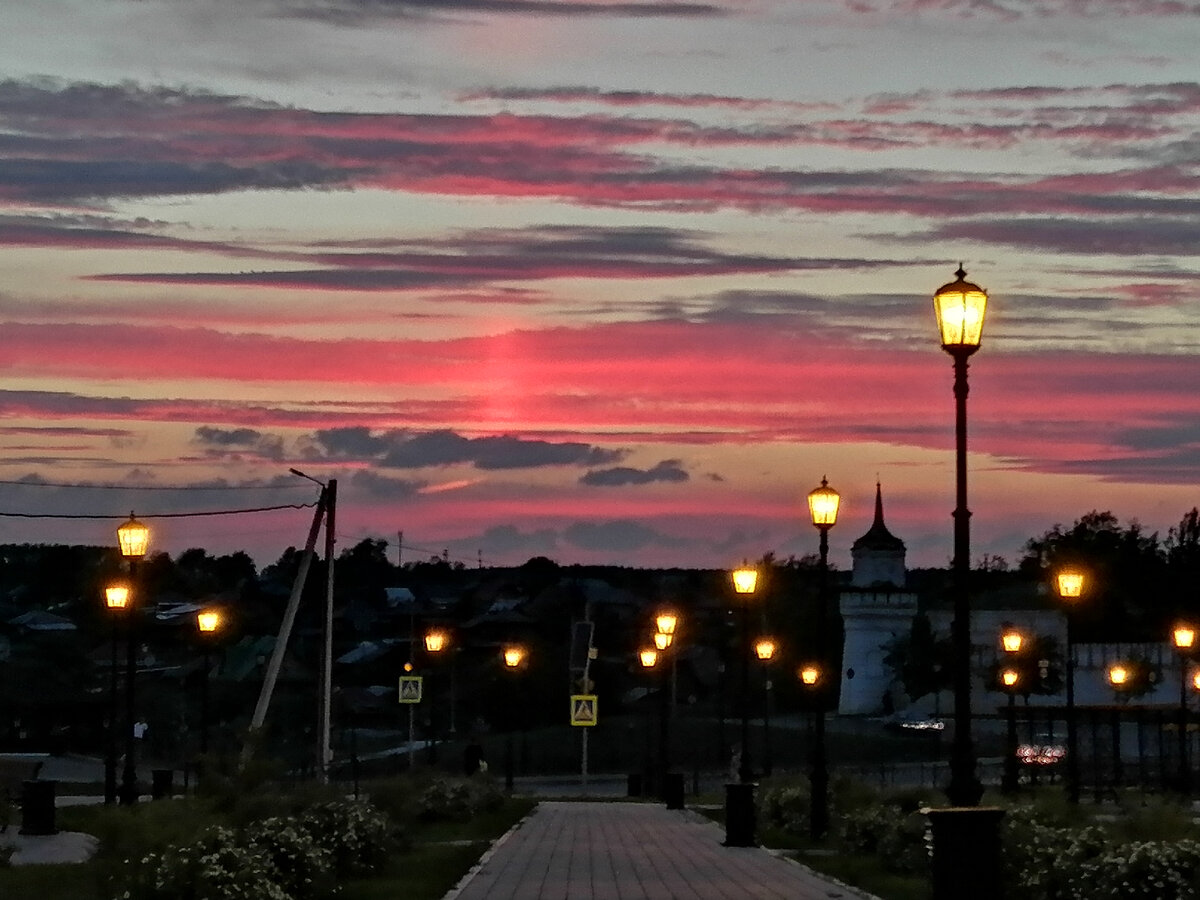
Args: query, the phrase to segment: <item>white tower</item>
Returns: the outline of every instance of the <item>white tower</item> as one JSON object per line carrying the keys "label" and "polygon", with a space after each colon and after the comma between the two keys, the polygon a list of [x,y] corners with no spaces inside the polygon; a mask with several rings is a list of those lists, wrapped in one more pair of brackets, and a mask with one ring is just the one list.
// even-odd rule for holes
{"label": "white tower", "polygon": [[906,573],[904,542],[889,532],[884,523],[881,487],[877,482],[874,520],[869,530],[852,545],[852,584],[840,594],[840,606],[844,628],[843,667],[839,708],[840,714],[873,714],[882,711],[885,694],[891,689],[892,675],[883,663],[885,645],[895,637],[907,635],[917,608],[917,594],[905,591]]}

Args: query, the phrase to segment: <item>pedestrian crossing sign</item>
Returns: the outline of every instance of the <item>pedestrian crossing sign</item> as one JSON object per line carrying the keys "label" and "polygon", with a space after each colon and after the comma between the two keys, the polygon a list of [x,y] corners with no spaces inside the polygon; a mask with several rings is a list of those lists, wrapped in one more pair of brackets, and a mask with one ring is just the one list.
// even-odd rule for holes
{"label": "pedestrian crossing sign", "polygon": [[592,694],[571,695],[571,725],[576,726],[593,726],[597,724],[597,696]]}
{"label": "pedestrian crossing sign", "polygon": [[399,677],[399,702],[402,704],[416,704],[421,702],[422,698],[422,684],[423,680],[422,676],[416,676],[407,675]]}

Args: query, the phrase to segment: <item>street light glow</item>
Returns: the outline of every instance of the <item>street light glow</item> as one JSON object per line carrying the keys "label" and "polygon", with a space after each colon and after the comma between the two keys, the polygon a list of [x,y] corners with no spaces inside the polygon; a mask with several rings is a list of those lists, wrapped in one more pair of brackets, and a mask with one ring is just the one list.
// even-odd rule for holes
{"label": "street light glow", "polygon": [[678,617],[672,612],[663,612],[656,617],[656,621],[657,631],[662,634],[673,635],[676,629],[678,621]]}
{"label": "street light glow", "polygon": [[427,651],[433,653],[437,653],[443,650],[446,644],[447,638],[445,631],[435,629],[427,632],[424,637],[425,646]]}
{"label": "street light glow", "polygon": [[213,610],[205,610],[197,613],[197,623],[199,631],[203,633],[213,633],[219,628],[221,620],[221,615],[219,611]]}
{"label": "street light glow", "polygon": [[1003,649],[1008,653],[1016,653],[1020,651],[1023,642],[1023,638],[1020,632],[1013,630],[1009,630],[1003,633],[1002,638]]}
{"label": "street light glow", "polygon": [[807,498],[812,522],[815,527],[822,528],[835,526],[840,504],[840,496],[838,492],[829,486],[824,476],[820,486],[809,493]]}
{"label": "street light glow", "polygon": [[122,524],[117,530],[118,541],[122,557],[129,559],[141,559],[147,554],[149,539],[149,528],[135,518],[131,511],[129,520]]}
{"label": "street light glow", "polygon": [[130,588],[128,584],[121,583],[108,586],[105,590],[105,597],[107,608],[115,610],[124,609],[128,606],[130,597]]}
{"label": "street light glow", "polygon": [[802,682],[806,685],[815,685],[819,679],[820,675],[820,669],[814,665],[805,665],[799,671],[799,676]]}
{"label": "street light glow", "polygon": [[1077,599],[1081,597],[1085,581],[1085,575],[1081,570],[1073,568],[1065,568],[1058,572],[1056,578],[1059,595],[1064,599]]}
{"label": "street light glow", "polygon": [[1175,645],[1178,649],[1188,649],[1193,646],[1195,639],[1195,631],[1193,627],[1184,623],[1175,627],[1173,631],[1173,637]]}
{"label": "street light glow", "polygon": [[977,285],[964,280],[966,273],[960,266],[956,273],[957,280],[942,286],[933,297],[934,308],[943,347],[949,351],[960,352],[974,352],[980,345],[987,301],[987,292]]}
{"label": "street light glow", "polygon": [[732,578],[735,591],[739,594],[745,595],[753,594],[756,588],[758,576],[757,570],[744,562],[742,566],[732,572]]}
{"label": "street light glow", "polygon": [[640,651],[639,658],[641,665],[645,668],[653,668],[657,662],[658,650],[651,648],[645,648]]}
{"label": "street light glow", "polygon": [[769,638],[762,638],[755,643],[755,652],[758,659],[765,661],[770,660],[774,655],[777,648],[775,642]]}

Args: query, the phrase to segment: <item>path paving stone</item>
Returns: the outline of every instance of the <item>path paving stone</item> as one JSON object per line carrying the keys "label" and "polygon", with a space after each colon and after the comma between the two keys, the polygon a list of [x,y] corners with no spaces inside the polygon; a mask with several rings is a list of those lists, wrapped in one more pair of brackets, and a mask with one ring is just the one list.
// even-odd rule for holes
{"label": "path paving stone", "polygon": [[546,802],[497,844],[470,875],[446,896],[445,900],[751,900],[828,900],[833,897],[854,900],[870,896],[824,879],[804,867],[759,848],[725,848],[723,828],[695,812],[667,810],[664,806],[646,803]]}

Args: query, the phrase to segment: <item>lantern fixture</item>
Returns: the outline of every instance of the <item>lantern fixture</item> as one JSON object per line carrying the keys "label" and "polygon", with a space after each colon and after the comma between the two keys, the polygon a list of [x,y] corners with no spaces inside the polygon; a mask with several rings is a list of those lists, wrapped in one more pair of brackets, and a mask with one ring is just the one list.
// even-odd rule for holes
{"label": "lantern fixture", "polygon": [[829,528],[835,526],[840,504],[840,496],[838,492],[829,486],[824,476],[820,486],[809,493],[807,498],[812,522],[816,528]]}
{"label": "lantern fixture", "polygon": [[1023,635],[1014,629],[1008,629],[1002,635],[1002,642],[1003,648],[1006,653],[1014,654],[1020,651],[1023,641]]}
{"label": "lantern fixture", "polygon": [[678,622],[678,618],[676,614],[668,611],[659,614],[655,620],[658,633],[670,635],[674,635]]}
{"label": "lantern fixture", "polygon": [[511,669],[515,669],[521,665],[525,658],[525,651],[523,647],[516,645],[507,646],[503,651],[503,659],[505,666]]}
{"label": "lantern fixture", "polygon": [[197,613],[197,623],[198,629],[201,633],[210,634],[215,632],[219,629],[221,622],[221,615],[219,611],[215,610],[204,610]]}
{"label": "lantern fixture", "polygon": [[644,648],[639,653],[639,658],[641,665],[645,668],[652,668],[656,665],[658,653],[657,649],[649,648]]}
{"label": "lantern fixture", "polygon": [[117,530],[118,541],[122,557],[132,560],[138,560],[144,558],[148,550],[149,536],[149,528],[135,518],[131,511],[129,520],[122,524]]}
{"label": "lantern fixture", "polygon": [[1196,635],[1195,629],[1189,624],[1179,624],[1173,630],[1173,638],[1176,649],[1185,650],[1193,648]]}
{"label": "lantern fixture", "polygon": [[659,632],[654,635],[654,642],[655,648],[659,651],[665,651],[671,646],[673,637],[671,634]]}
{"label": "lantern fixture", "polygon": [[1013,669],[1007,669],[1002,672],[1001,678],[1005,687],[1010,688],[1014,687],[1019,682],[1019,673]]}
{"label": "lantern fixture", "polygon": [[426,650],[431,653],[439,653],[446,647],[447,641],[447,637],[446,632],[440,629],[432,629],[424,634],[424,642]]}
{"label": "lantern fixture", "polygon": [[768,661],[773,658],[777,648],[773,639],[764,637],[758,640],[755,645],[755,651],[757,658],[763,661]]}
{"label": "lantern fixture", "polygon": [[1068,567],[1059,571],[1056,576],[1056,580],[1059,596],[1065,600],[1072,600],[1081,598],[1085,582],[1085,575],[1083,571],[1073,567]]}
{"label": "lantern fixture", "polygon": [[749,595],[754,593],[756,589],[758,576],[757,570],[744,561],[741,567],[735,569],[732,573],[732,580],[736,593],[743,595]]}
{"label": "lantern fixture", "polygon": [[814,665],[806,665],[801,667],[798,674],[803,684],[810,686],[815,685],[818,681],[820,677],[820,670]]}
{"label": "lantern fixture", "polygon": [[949,353],[968,355],[976,351],[980,346],[987,301],[987,292],[975,284],[965,281],[966,273],[960,264],[956,273],[956,281],[944,285],[935,292],[933,302],[943,348]]}
{"label": "lantern fixture", "polygon": [[1117,687],[1123,686],[1127,683],[1129,676],[1129,671],[1127,667],[1121,664],[1111,666],[1108,672],[1109,679],[1111,684]]}
{"label": "lantern fixture", "polygon": [[105,599],[107,608],[111,610],[122,610],[128,607],[131,593],[129,584],[124,583],[116,583],[105,588]]}

